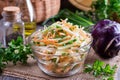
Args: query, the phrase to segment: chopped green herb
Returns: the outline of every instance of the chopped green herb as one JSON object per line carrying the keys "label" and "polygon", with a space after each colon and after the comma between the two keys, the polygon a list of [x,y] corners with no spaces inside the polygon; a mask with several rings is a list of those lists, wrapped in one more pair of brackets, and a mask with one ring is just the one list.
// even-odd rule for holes
{"label": "chopped green herb", "polygon": [[48,52],[48,54],[53,54],[53,52]]}
{"label": "chopped green herb", "polygon": [[56,28],[62,28],[60,26],[56,26]]}
{"label": "chopped green herb", "polygon": [[40,42],[37,42],[37,44],[40,44]]}
{"label": "chopped green herb", "polygon": [[52,28],[51,33],[54,34],[55,32],[54,28],[53,30]]}
{"label": "chopped green herb", "polygon": [[64,45],[64,46],[69,44],[73,44],[73,42],[74,42],[78,39],[74,39],[72,40],[71,40],[68,42],[62,45]]}
{"label": "chopped green herb", "polygon": [[56,63],[57,59],[58,58],[52,58],[51,61],[55,63]]}
{"label": "chopped green herb", "polygon": [[58,35],[56,34],[55,38],[63,38],[67,36],[64,35]]}
{"label": "chopped green herb", "polygon": [[68,56],[70,54],[66,53],[62,53],[62,56]]}

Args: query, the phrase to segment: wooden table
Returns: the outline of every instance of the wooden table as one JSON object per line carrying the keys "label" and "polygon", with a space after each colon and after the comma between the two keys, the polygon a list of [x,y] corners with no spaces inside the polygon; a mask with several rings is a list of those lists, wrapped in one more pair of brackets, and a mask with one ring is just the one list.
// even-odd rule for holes
{"label": "wooden table", "polygon": [[[34,69],[30,66],[26,67],[21,65],[23,67],[25,67],[22,69],[18,67],[17,68],[17,70],[20,69],[19,71],[23,71],[24,68],[24,73],[25,71],[28,72],[26,71],[31,70],[33,71],[33,72],[29,72],[33,74],[32,75],[35,77],[33,78],[29,79],[23,78],[22,76],[22,78],[14,76],[15,77],[10,76],[9,74],[7,75],[2,75],[0,76],[0,80],[51,80],[55,79],[53,80],[81,80],[80,78],[83,76],[80,77],[81,74],[77,73],[79,74],[72,76],[64,78],[55,78],[48,76],[44,74],[45,76],[41,76],[43,75],[43,73],[40,73],[42,72],[38,69],[36,68],[38,67],[34,67],[35,71],[35,72],[33,70]],[[120,66],[116,73],[116,76],[114,80],[120,80]],[[90,80],[87,78],[89,78],[93,75],[89,76],[91,75],[87,75],[86,77],[84,76],[85,77],[81,79],[83,80],[87,80],[85,79]],[[39,79],[36,77],[38,77],[38,73],[36,76],[34,76],[35,74],[33,73],[37,72],[36,71],[40,72],[39,78],[40,77]],[[8,68],[10,69],[8,70],[12,70],[11,71],[15,69],[16,67],[12,66]],[[92,59],[89,58],[88,60],[88,57],[86,62],[90,63],[91,61],[92,63]],[[37,64],[30,61],[31,63],[31,65],[34,65]],[[30,78],[30,76],[24,75],[26,76],[22,75],[25,77],[29,77]],[[97,79],[92,79],[94,78],[90,79],[91,80],[99,80]],[[84,75],[86,74],[82,74]],[[93,57],[94,59],[94,56]]]}
{"label": "wooden table", "polygon": [[[17,77],[15,77],[4,75],[0,75],[0,80],[25,80],[25,79]],[[72,11],[76,10],[76,8],[69,4],[68,1],[69,0],[60,0],[63,1],[62,4],[61,9],[66,8],[74,10]],[[117,77],[116,80],[120,80],[120,68],[117,73]],[[44,80],[46,80],[45,78]],[[78,78],[77,80],[79,80]],[[67,4],[66,5],[66,3],[67,3]],[[71,9],[71,7],[72,7],[72,8]],[[50,80],[50,79],[49,78],[49,80]]]}
{"label": "wooden table", "polygon": [[0,75],[0,80],[26,80],[21,78],[16,77],[8,76],[2,75],[1,77]]}

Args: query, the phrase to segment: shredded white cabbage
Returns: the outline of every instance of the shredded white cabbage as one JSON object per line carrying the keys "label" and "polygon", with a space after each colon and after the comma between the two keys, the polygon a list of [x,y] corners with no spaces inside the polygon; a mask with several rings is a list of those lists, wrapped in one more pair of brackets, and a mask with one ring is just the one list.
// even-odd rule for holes
{"label": "shredded white cabbage", "polygon": [[[43,57],[39,59],[43,59],[47,61],[47,60],[53,62],[55,61],[55,64],[58,64],[59,67],[62,66],[66,67],[65,66],[71,63],[75,63],[73,62],[82,60],[83,55],[84,56],[83,52],[87,50],[85,48],[81,48],[88,44],[91,40],[91,35],[83,30],[83,28],[78,26],[79,25],[73,25],[73,24],[66,21],[67,20],[62,20],[61,22],[57,22],[46,28],[45,26],[44,30],[36,32],[36,33],[32,35],[32,41],[31,41],[34,46],[38,46],[34,48],[36,49],[37,47],[37,50],[44,54],[57,55],[52,57],[48,56],[41,56]],[[57,56],[58,55],[60,56]]]}

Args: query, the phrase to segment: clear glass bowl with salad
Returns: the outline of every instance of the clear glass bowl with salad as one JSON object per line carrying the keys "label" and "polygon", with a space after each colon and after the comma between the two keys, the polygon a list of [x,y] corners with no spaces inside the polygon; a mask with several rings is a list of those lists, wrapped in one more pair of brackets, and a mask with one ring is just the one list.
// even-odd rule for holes
{"label": "clear glass bowl with salad", "polygon": [[33,33],[30,37],[30,41],[31,47],[32,49],[38,64],[38,65],[42,71],[51,76],[59,77],[63,77],[70,76],[82,70],[83,65],[89,50],[91,41],[91,35],[83,30],[83,27],[77,26],[79,25],[74,25],[66,20],[62,20],[57,22],[56,22],[49,26],[44,28],[43,30],[39,30]]}

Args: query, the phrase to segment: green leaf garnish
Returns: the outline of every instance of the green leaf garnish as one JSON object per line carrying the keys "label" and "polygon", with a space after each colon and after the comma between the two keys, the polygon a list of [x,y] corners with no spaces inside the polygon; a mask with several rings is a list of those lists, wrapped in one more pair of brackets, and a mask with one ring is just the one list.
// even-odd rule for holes
{"label": "green leaf garnish", "polygon": [[104,65],[106,64],[105,63],[101,61],[97,60],[91,65],[87,64],[85,67],[84,72],[93,74],[93,76],[97,77],[101,77],[102,79],[103,80],[114,80],[113,76],[117,67],[115,64],[112,68],[109,64]]}

